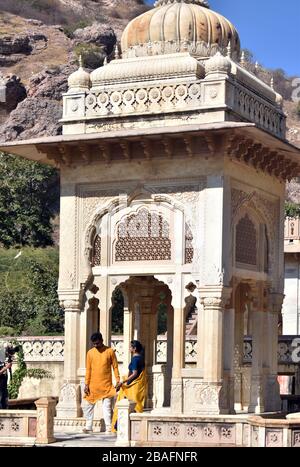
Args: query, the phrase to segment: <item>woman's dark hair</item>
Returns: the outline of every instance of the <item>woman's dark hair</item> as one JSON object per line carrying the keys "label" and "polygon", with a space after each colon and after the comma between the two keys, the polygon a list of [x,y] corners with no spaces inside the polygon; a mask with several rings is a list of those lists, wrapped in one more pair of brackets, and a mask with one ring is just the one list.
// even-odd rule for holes
{"label": "woman's dark hair", "polygon": [[141,343],[137,340],[132,340],[130,343],[133,348],[143,357],[143,360],[145,357],[145,353],[144,348]]}

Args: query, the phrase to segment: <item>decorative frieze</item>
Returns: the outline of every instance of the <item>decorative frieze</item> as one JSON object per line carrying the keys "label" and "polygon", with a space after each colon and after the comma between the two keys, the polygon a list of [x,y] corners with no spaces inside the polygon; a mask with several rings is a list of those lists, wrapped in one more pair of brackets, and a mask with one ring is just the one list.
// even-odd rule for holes
{"label": "decorative frieze", "polygon": [[266,430],[266,447],[282,447],[283,445],[283,434],[282,430]]}
{"label": "decorative frieze", "polygon": [[156,421],[148,421],[148,440],[154,442],[185,443],[193,443],[203,445],[234,445],[236,440],[236,426],[232,424],[220,423],[205,423],[189,421],[181,421],[179,418],[178,421],[168,421],[164,422]]}
{"label": "decorative frieze", "polygon": [[189,108],[199,107],[201,92],[201,82],[194,82],[192,83],[180,83],[163,85],[147,86],[141,87],[120,89],[120,85],[118,88],[104,89],[100,91],[90,91],[85,100],[85,113],[87,117],[106,117],[112,115],[126,115],[140,113],[144,114],[162,111],[165,112],[172,112]]}

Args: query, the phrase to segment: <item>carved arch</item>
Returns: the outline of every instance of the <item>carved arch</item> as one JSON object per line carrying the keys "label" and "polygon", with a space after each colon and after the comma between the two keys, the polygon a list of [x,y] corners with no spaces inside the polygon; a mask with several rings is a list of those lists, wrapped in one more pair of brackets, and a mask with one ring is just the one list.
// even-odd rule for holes
{"label": "carved arch", "polygon": [[185,224],[191,229],[194,238],[191,240],[191,244],[194,250],[194,244],[195,238],[192,227],[193,223],[191,218],[186,212],[184,204],[168,195],[153,194],[143,189],[136,189],[134,192],[127,196],[121,197],[119,196],[109,200],[107,203],[95,212],[89,224],[85,230],[83,238],[84,240],[84,257],[91,275],[92,273],[92,263],[93,243],[97,235],[100,231],[100,224],[105,215],[110,214],[111,217],[117,212],[129,207],[133,207],[136,205],[140,205],[141,201],[145,205],[153,205],[158,202],[163,207],[170,209],[181,211],[184,215]]}

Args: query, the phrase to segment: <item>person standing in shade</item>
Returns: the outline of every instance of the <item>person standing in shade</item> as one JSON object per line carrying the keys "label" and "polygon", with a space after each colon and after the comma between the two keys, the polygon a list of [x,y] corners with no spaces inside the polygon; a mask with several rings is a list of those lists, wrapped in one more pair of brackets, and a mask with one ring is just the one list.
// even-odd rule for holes
{"label": "person standing in shade", "polygon": [[84,409],[84,413],[86,420],[86,426],[83,430],[84,433],[91,433],[93,428],[94,409],[97,401],[102,399],[103,415],[107,433],[111,432],[112,404],[112,399],[116,394],[116,390],[113,385],[112,378],[112,369],[114,373],[116,381],[116,386],[119,386],[120,378],[118,367],[118,363],[113,349],[104,345],[101,333],[97,332],[91,336],[91,340],[93,347],[87,354],[86,368],[85,387],[84,389],[86,405]]}
{"label": "person standing in shade", "polygon": [[[128,369],[128,377],[123,382],[116,385],[116,389],[118,392],[117,402],[125,398],[126,398],[135,402],[135,412],[143,413],[144,406],[146,401],[147,389],[147,379],[145,367],[145,362],[144,349],[140,342],[136,340],[131,341],[129,350],[132,356]],[[117,431],[117,426],[118,410],[116,404],[115,406],[112,422],[112,430],[113,432]]]}
{"label": "person standing in shade", "polygon": [[12,363],[6,363],[0,370],[0,409],[7,409],[8,407],[8,385],[7,387],[8,379],[8,372],[11,368],[12,367]]}

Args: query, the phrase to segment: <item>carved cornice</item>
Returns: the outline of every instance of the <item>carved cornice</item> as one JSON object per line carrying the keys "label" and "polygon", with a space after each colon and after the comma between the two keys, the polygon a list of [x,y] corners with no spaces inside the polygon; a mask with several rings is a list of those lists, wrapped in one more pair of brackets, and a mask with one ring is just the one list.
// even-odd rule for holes
{"label": "carved cornice", "polygon": [[58,167],[71,166],[101,162],[109,164],[116,160],[121,160],[129,162],[143,159],[150,160],[158,158],[203,158],[218,157],[225,152],[229,158],[252,167],[256,170],[264,173],[283,181],[292,179],[300,173],[299,165],[278,149],[274,150],[251,137],[244,136],[237,133],[233,134],[225,129],[221,131],[205,131],[183,132],[176,134],[149,136],[144,135],[138,139],[133,137],[113,138],[106,138],[99,141],[87,141],[64,143],[58,143],[54,145],[43,145],[38,148],[39,152],[47,154],[48,159],[53,160]]}

